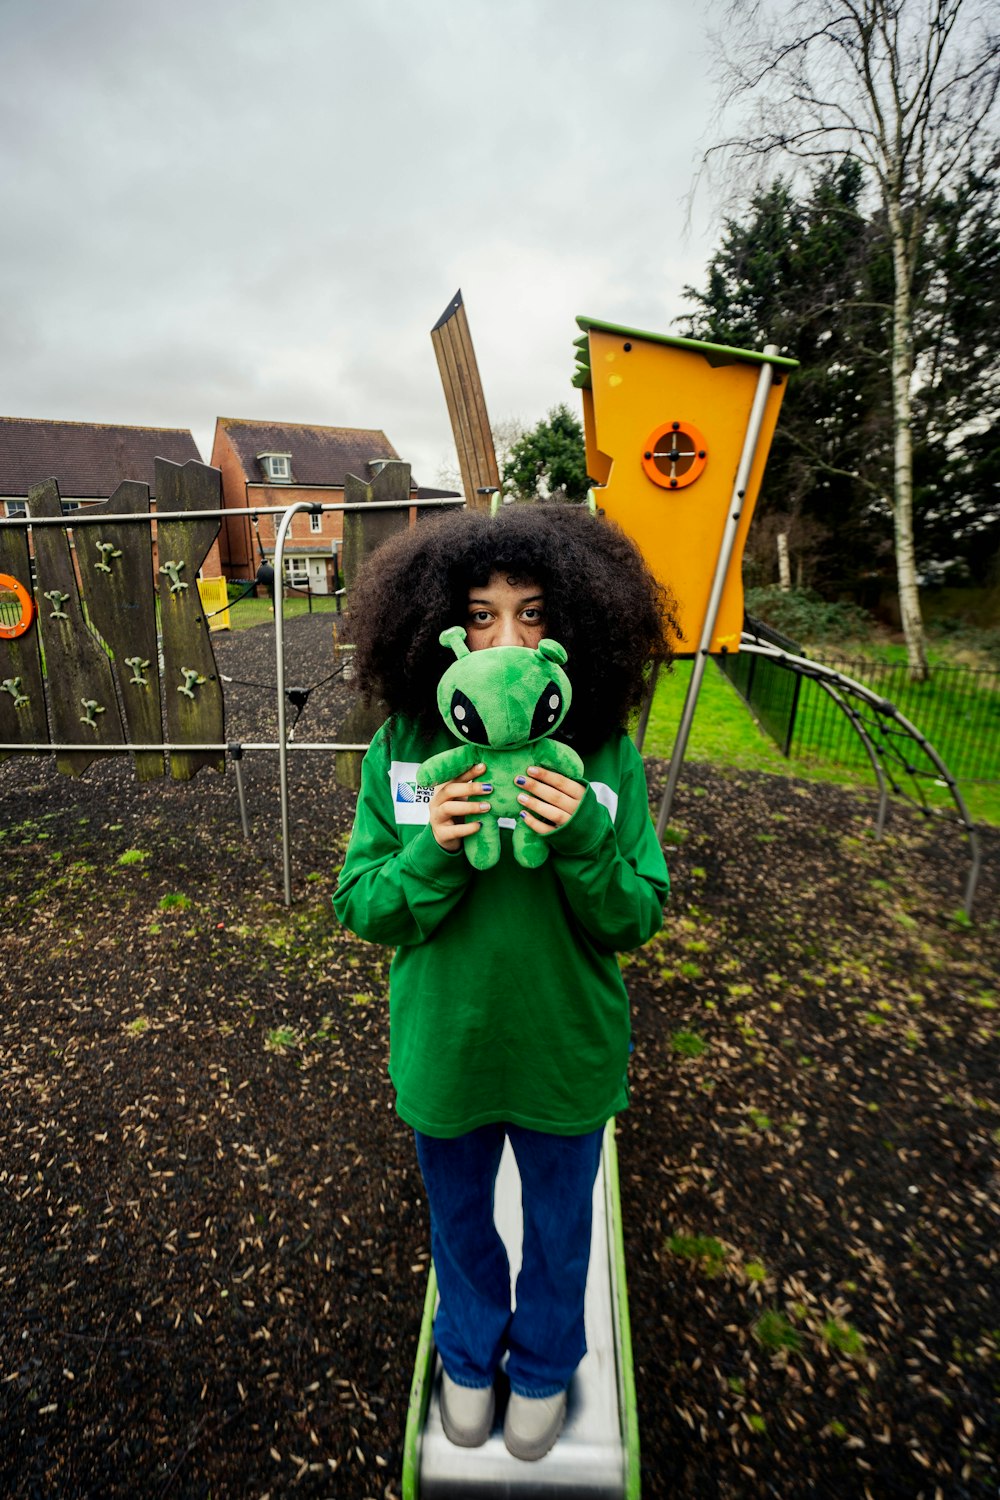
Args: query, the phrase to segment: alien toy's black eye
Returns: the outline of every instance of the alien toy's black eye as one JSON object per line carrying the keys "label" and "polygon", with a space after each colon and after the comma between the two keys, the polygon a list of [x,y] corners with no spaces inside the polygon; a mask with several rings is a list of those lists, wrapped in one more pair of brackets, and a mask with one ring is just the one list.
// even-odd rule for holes
{"label": "alien toy's black eye", "polygon": [[535,707],[529,736],[532,740],[544,736],[558,720],[562,709],[563,701],[561,691],[555,682],[550,681],[541,694]]}
{"label": "alien toy's black eye", "polygon": [[457,731],[472,743],[484,745],[489,744],[489,738],[485,725],[471,700],[459,689],[454,689],[450,706],[450,714]]}

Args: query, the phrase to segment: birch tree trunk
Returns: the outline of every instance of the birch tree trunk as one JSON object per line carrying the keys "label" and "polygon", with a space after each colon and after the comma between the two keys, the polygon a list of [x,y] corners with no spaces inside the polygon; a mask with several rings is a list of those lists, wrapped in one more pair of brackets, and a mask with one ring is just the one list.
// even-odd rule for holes
{"label": "birch tree trunk", "polygon": [[898,598],[911,678],[924,682],[928,676],[925,636],[919,596],[913,521],[913,442],[912,419],[913,342],[912,271],[904,221],[898,202],[888,203],[894,274],[891,375],[894,445],[893,511]]}
{"label": "birch tree trunk", "polygon": [[891,380],[894,462],[893,506],[898,595],[911,673],[922,681],[928,674],[918,586],[913,527],[914,274],[925,242],[929,209],[939,195],[996,151],[996,107],[1000,91],[1000,41],[989,0],[792,0],[790,6],[765,7],[759,0],[728,0],[726,35],[715,38],[724,61],[723,102],[750,106],[740,131],[713,147],[741,169],[784,157],[807,169],[832,157],[860,162],[883,203],[890,229],[894,281],[891,317]]}

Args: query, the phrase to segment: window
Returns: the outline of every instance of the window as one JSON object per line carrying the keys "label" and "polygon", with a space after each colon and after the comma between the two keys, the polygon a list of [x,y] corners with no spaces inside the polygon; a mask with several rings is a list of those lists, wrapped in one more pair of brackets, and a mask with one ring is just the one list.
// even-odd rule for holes
{"label": "window", "polygon": [[308,568],[307,559],[300,557],[286,558],[284,564],[287,584],[294,588],[308,588]]}
{"label": "window", "polygon": [[81,506],[79,501],[67,500],[61,500],[61,507],[63,514],[69,514],[79,510]]}
{"label": "window", "polygon": [[290,453],[281,453],[265,452],[257,455],[257,459],[261,464],[266,478],[273,482],[280,482],[287,483],[291,482]]}
{"label": "window", "polygon": [[320,533],[322,529],[322,514],[310,514],[309,519],[311,533]]}
{"label": "window", "polygon": [[26,500],[8,500],[6,503],[6,514],[9,519],[22,518],[26,516],[27,512]]}

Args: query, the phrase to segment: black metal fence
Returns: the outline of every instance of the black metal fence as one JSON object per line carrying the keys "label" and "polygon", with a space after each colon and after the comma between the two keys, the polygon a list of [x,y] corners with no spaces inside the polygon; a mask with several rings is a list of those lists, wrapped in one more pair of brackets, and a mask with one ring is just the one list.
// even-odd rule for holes
{"label": "black metal fence", "polygon": [[[885,663],[856,658],[839,658],[824,654],[816,659],[875,691],[893,705],[925,735],[959,781],[1000,782],[1000,673],[997,669],[935,665],[927,682],[913,681],[905,663]],[[844,715],[828,696],[809,682],[800,697],[791,748],[793,754],[821,754],[840,763],[863,766],[867,756]]]}
{"label": "black metal fence", "polygon": [[[1000,669],[936,665],[926,683],[914,681],[905,662],[889,663],[815,652],[813,658],[869,688],[896,708],[932,744],[957,780],[1000,782]],[[867,753],[846,715],[820,686],[767,659],[743,652],[716,658],[717,663],[785,756],[822,759],[866,771],[868,764]],[[799,645],[761,622],[747,618],[747,632],[794,655],[802,655]]]}
{"label": "black metal fence", "polygon": [[[751,709],[765,731],[787,757],[790,753],[802,684],[801,678],[767,658],[741,652],[714,657],[716,664]],[[747,628],[759,639],[796,655],[801,654],[801,648],[792,640],[759,621],[747,619]]]}

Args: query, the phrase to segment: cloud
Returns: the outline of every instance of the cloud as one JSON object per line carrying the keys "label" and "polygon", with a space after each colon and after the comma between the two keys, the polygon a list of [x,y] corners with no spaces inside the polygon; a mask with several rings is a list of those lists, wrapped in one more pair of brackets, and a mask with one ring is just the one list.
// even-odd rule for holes
{"label": "cloud", "polygon": [[0,10],[6,84],[0,103],[0,183],[5,205],[0,276],[10,307],[0,359],[0,413],[191,426],[204,449],[219,413],[383,427],[426,483],[451,451],[451,436],[428,331],[457,287],[463,287],[490,410],[535,421],[560,400],[577,400],[569,384],[576,312],[663,329],[681,310],[681,285],[699,279],[709,246],[705,226],[685,242],[684,201],[711,98],[698,16],[677,0],[508,0],[502,8],[482,0],[297,0],[281,8],[248,0],[175,0],[168,8],[115,0],[9,0]]}

